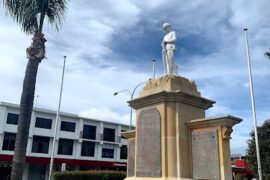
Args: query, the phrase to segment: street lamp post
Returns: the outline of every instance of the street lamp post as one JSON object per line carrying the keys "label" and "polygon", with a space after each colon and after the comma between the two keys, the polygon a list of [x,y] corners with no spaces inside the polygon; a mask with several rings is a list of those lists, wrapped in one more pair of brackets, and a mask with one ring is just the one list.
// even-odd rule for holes
{"label": "street lamp post", "polygon": [[[140,83],[137,85],[135,87],[132,92],[128,89],[125,89],[114,93],[113,95],[115,96],[119,94],[120,93],[124,92],[128,92],[130,96],[130,100],[133,100],[134,95],[137,88],[141,85],[145,83],[147,81],[143,81],[145,82]],[[132,122],[132,116],[133,110],[131,106],[130,109],[130,119],[129,126],[129,130],[131,130]]]}
{"label": "street lamp post", "polygon": [[155,72],[156,74],[155,65],[155,61],[157,60],[152,60],[152,65],[153,75],[153,79],[155,79]]}

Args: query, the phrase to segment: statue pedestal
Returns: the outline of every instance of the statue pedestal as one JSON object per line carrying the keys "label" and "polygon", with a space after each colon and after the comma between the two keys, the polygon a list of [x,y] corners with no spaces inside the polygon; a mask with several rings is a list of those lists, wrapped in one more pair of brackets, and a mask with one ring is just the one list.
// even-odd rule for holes
{"label": "statue pedestal", "polygon": [[122,133],[128,140],[129,144],[128,153],[128,171],[126,180],[143,180],[158,179],[163,180],[198,179],[222,179],[231,180],[229,139],[232,126],[242,120],[231,116],[227,116],[215,118],[205,118],[205,110],[211,107],[215,102],[201,97],[194,82],[191,82],[187,79],[177,76],[165,76],[158,79],[149,80],[142,92],[141,91],[140,97],[129,102],[131,107],[137,109],[137,118],[136,131]]}

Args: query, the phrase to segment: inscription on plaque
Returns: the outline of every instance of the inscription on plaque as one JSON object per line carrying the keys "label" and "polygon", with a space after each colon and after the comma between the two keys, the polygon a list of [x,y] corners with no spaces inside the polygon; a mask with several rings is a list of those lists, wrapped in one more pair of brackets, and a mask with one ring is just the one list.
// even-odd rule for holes
{"label": "inscription on plaque", "polygon": [[151,109],[144,110],[140,112],[137,123],[136,131],[137,135],[136,164],[136,176],[139,177],[161,177],[161,131],[160,133],[161,125],[161,119],[159,111],[155,108],[151,108]]}
{"label": "inscription on plaque", "polygon": [[129,143],[128,146],[128,167],[127,176],[130,177],[134,176],[135,166],[135,139],[129,139],[128,142]]}
{"label": "inscription on plaque", "polygon": [[213,130],[195,131],[197,130],[192,131],[192,146],[193,174],[193,178],[196,179],[220,179],[219,161],[218,150],[218,140],[217,131],[218,130],[214,129]]}

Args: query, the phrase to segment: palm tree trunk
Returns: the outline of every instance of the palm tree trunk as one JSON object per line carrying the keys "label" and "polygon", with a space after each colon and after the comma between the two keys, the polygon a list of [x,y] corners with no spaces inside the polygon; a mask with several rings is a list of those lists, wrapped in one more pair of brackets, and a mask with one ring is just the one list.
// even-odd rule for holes
{"label": "palm tree trunk", "polygon": [[41,32],[36,32],[33,38],[33,42],[31,46],[27,50],[28,63],[26,69],[23,85],[23,88],[21,98],[18,125],[14,154],[12,166],[11,180],[21,180],[23,175],[23,171],[25,166],[26,155],[26,151],[28,139],[31,117],[33,106],[34,96],[35,90],[36,78],[39,64],[45,55],[45,48],[44,44],[46,40]]}

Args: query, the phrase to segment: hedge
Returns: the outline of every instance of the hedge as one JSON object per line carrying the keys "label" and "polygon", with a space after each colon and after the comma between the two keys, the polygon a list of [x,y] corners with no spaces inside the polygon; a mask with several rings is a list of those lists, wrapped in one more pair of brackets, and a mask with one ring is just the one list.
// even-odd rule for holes
{"label": "hedge", "polygon": [[121,180],[125,179],[126,175],[126,172],[120,171],[66,171],[64,172],[58,172],[54,173],[54,180]]}

